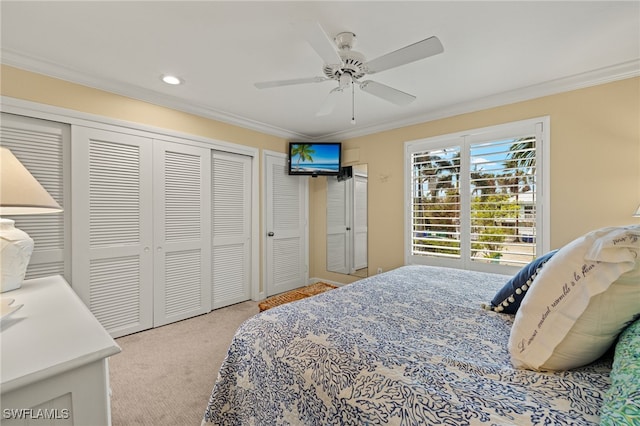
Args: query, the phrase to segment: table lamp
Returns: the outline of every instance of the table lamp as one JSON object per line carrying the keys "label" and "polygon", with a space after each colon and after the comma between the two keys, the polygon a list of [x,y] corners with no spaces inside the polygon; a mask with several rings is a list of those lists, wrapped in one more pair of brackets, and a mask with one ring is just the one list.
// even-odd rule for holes
{"label": "table lamp", "polygon": [[633,215],[631,216],[636,217],[640,217],[640,204],[637,209]]}
{"label": "table lamp", "polygon": [[[0,215],[25,215],[61,212],[62,208],[59,205],[13,154],[7,147],[0,147]],[[34,241],[24,232],[14,227],[15,220],[0,218],[0,293],[20,288],[34,247]]]}

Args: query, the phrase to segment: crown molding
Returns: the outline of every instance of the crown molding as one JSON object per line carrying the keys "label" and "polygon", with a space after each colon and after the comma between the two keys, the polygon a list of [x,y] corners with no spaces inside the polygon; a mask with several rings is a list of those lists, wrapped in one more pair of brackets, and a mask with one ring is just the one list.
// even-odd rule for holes
{"label": "crown molding", "polygon": [[70,67],[32,57],[6,49],[0,49],[0,57],[3,64],[74,83],[115,94],[192,114],[248,129],[287,139],[296,138],[308,138],[308,135],[301,134],[236,115],[204,106],[185,102],[179,98],[113,80],[94,77]]}
{"label": "crown molding", "polygon": [[346,139],[358,137],[446,118],[463,114],[548,96],[640,76],[640,58],[627,62],[541,83],[504,92],[462,103],[454,104],[401,120],[386,122],[371,126],[322,136],[333,138]]}
{"label": "crown molding", "polygon": [[640,76],[640,58],[611,66],[512,90],[476,99],[469,102],[454,104],[435,110],[421,113],[405,119],[390,121],[356,129],[317,136],[302,134],[201,105],[188,103],[176,97],[111,80],[93,77],[75,69],[35,58],[8,49],[0,49],[0,56],[3,64],[102,90],[112,93],[178,110],[255,131],[291,140],[305,140],[312,141],[324,139],[341,140],[358,137],[486,109],[607,83],[619,80]]}

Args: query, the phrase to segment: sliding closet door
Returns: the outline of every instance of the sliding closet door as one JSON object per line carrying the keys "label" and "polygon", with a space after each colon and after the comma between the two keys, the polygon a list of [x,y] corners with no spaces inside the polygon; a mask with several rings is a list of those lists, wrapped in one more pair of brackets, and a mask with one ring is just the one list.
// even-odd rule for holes
{"label": "sliding closet door", "polygon": [[72,206],[73,210],[72,233],[72,286],[103,326],[115,337],[150,328],[153,324],[153,226],[152,205],[153,199],[152,164],[152,139],[88,128],[72,126]]}
{"label": "sliding closet door", "polygon": [[193,146],[154,140],[154,224],[155,230],[154,265],[154,327],[209,312],[211,308],[210,260],[211,256],[211,173],[210,150]]}
{"label": "sliding closet door", "polygon": [[212,156],[212,201],[213,223],[212,282],[212,308],[218,308],[251,299],[251,160],[249,156],[213,151]]}

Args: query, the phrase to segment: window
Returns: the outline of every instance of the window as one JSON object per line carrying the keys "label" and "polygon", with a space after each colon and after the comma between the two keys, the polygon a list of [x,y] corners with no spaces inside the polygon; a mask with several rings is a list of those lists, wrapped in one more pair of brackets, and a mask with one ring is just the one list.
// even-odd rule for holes
{"label": "window", "polygon": [[549,119],[530,120],[406,143],[407,213],[407,263],[419,263],[507,273],[517,270],[544,252],[548,250],[548,218],[547,185],[548,160],[544,156],[548,151]]}

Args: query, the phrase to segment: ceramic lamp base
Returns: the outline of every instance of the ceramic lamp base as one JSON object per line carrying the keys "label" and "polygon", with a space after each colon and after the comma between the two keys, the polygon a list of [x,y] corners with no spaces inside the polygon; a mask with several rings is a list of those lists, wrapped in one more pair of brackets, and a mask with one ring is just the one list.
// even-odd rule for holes
{"label": "ceramic lamp base", "polygon": [[0,218],[0,292],[4,292],[20,288],[25,276],[26,270],[33,250],[34,244],[33,240],[24,232],[14,227],[14,220]]}

